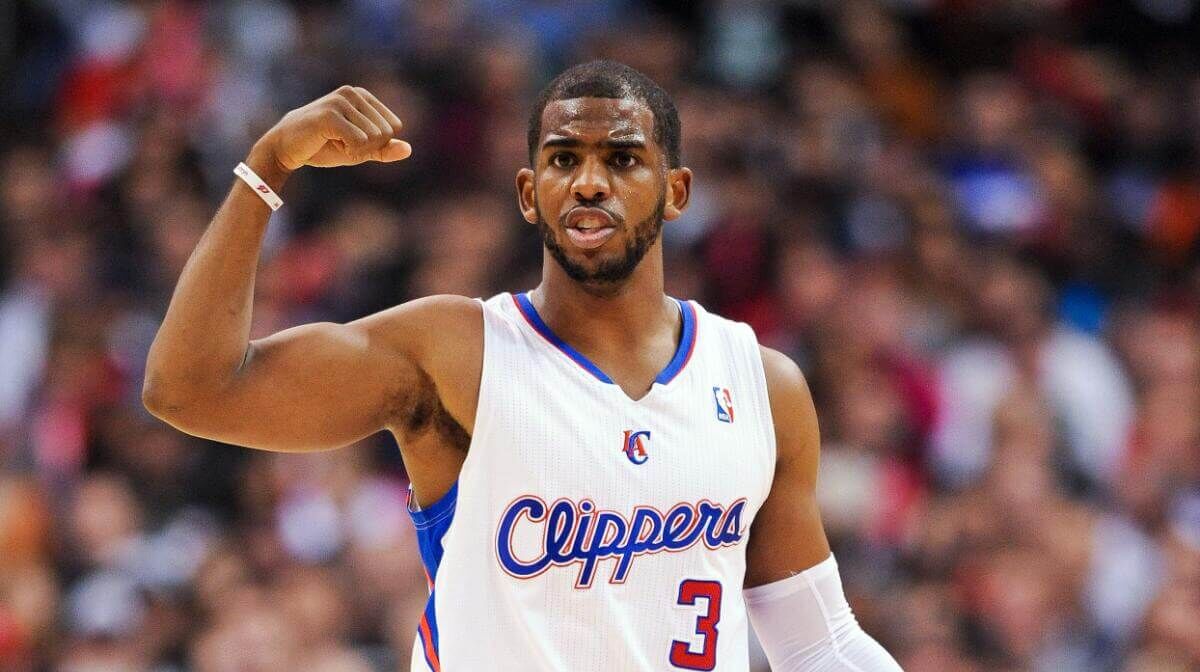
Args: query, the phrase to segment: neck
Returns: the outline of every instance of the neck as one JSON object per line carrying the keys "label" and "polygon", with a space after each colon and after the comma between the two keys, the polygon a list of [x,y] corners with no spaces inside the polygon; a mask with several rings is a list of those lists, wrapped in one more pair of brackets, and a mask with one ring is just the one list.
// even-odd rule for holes
{"label": "neck", "polygon": [[660,239],[652,245],[633,273],[623,282],[590,287],[569,277],[548,252],[544,252],[542,282],[529,296],[545,321],[566,340],[586,347],[596,343],[619,344],[635,344],[662,326],[672,326],[678,322],[678,306],[664,294],[663,262]]}

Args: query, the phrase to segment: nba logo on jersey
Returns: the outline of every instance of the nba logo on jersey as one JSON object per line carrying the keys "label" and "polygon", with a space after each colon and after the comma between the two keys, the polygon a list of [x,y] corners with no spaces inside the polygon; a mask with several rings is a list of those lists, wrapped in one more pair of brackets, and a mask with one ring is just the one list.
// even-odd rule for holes
{"label": "nba logo on jersey", "polygon": [[649,440],[651,436],[650,431],[646,430],[638,431],[628,430],[624,430],[623,451],[631,462],[638,465],[642,464],[648,460],[648,454],[643,439]]}
{"label": "nba logo on jersey", "polygon": [[730,390],[727,388],[713,387],[713,393],[716,406],[716,414],[719,421],[729,423],[733,423],[734,413]]}

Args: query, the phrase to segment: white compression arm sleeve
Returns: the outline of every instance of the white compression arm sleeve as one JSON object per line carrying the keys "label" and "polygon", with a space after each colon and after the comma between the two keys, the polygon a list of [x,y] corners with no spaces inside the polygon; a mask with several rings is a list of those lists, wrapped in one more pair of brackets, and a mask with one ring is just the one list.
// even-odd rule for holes
{"label": "white compression arm sleeve", "polygon": [[750,620],[774,672],[901,672],[900,666],[886,650],[860,628],[845,598],[836,561],[832,555],[828,559],[795,576],[745,590],[744,597]]}

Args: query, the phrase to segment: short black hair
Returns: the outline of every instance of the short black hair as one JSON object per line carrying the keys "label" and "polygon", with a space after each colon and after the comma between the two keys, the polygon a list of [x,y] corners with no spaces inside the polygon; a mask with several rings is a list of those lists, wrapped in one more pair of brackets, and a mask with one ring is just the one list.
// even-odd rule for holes
{"label": "short black hair", "polygon": [[651,79],[634,68],[612,60],[595,60],[571,67],[554,78],[540,93],[534,105],[529,119],[527,136],[530,166],[534,165],[541,133],[541,119],[546,106],[550,101],[587,97],[622,99],[631,98],[645,103],[653,114],[654,122],[653,135],[655,142],[664,149],[669,167],[680,167],[680,122],[676,108],[670,96]]}

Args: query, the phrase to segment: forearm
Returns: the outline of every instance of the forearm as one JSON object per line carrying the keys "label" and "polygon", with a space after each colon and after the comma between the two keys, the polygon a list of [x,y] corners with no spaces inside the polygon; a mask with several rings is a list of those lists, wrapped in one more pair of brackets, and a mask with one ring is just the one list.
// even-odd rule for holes
{"label": "forearm", "polygon": [[887,651],[860,628],[844,596],[836,562],[831,555],[827,560],[795,576],[745,591],[745,598],[750,619],[774,671],[779,672],[900,672],[901,668]]}
{"label": "forearm", "polygon": [[[245,356],[249,341],[255,276],[262,242],[271,211],[267,204],[241,180],[232,177],[233,187],[201,238],[181,273],[162,324],[149,351],[143,395],[150,406],[169,407],[201,394],[220,389],[237,371]],[[269,153],[256,147],[246,163],[278,193],[288,174]]]}

